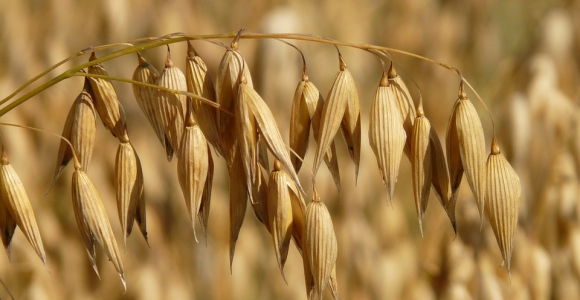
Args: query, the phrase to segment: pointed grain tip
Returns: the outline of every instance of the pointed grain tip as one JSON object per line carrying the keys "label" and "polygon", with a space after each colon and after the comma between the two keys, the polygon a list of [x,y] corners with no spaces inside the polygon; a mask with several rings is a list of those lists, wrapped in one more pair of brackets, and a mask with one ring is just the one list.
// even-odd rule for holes
{"label": "pointed grain tip", "polygon": [[169,46],[167,46],[167,55],[165,64],[165,68],[172,68],[174,65],[172,60],[171,59],[171,54]]}
{"label": "pointed grain tip", "polygon": [[95,52],[92,52],[89,58],[89,61],[92,61],[97,59]]}
{"label": "pointed grain tip", "polygon": [[393,79],[393,78],[397,77],[397,73],[392,62],[392,60],[390,66],[388,73],[388,77],[389,79]]}
{"label": "pointed grain tip", "polygon": [[148,64],[144,57],[138,52],[137,51],[138,62],[140,66],[143,66]]}
{"label": "pointed grain tip", "polygon": [[198,55],[195,49],[192,45],[190,41],[187,42],[188,45],[187,54],[189,58],[194,58],[192,57],[198,56]]}

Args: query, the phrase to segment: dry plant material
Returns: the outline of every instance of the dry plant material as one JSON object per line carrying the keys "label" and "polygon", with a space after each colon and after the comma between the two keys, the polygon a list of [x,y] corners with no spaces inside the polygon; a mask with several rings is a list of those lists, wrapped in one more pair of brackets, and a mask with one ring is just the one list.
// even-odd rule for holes
{"label": "dry plant material", "polygon": [[[186,60],[186,70],[185,74],[188,92],[189,92],[213,102],[216,102],[216,94],[213,82],[209,74],[205,63],[195,50],[189,41]],[[221,148],[220,137],[217,120],[217,109],[197,99],[193,99],[193,110],[198,124],[208,142],[212,144],[218,152],[224,154]]]}
{"label": "dry plant material", "polygon": [[459,96],[454,106],[452,114],[449,121],[447,132],[447,155],[449,167],[451,184],[453,195],[453,203],[457,202],[457,194],[464,169],[469,184],[476,200],[481,218],[483,217],[485,194],[485,143],[482,125],[475,108],[464,92],[463,82],[460,83]]}
{"label": "dry plant material", "polygon": [[397,105],[397,100],[391,88],[389,88],[389,82],[384,72],[380,84],[376,92],[375,97],[371,105],[370,113],[369,136],[369,141],[377,160],[378,165],[381,176],[387,190],[387,194],[389,202],[392,200],[394,189],[398,174],[401,158],[407,137],[403,125],[403,121]]}
{"label": "dry plant material", "polygon": [[427,207],[432,181],[432,174],[433,166],[430,145],[431,147],[430,138],[431,126],[429,120],[425,117],[421,102],[417,110],[417,116],[414,122],[411,139],[411,147],[410,156],[412,171],[413,192],[415,200],[415,205],[419,223],[421,234],[423,236],[422,220]]}
{"label": "dry plant material", "polygon": [[308,256],[308,261],[314,280],[313,294],[314,298],[322,299],[322,294],[326,288],[330,279],[332,272],[335,268],[337,255],[337,242],[333,227],[332,220],[326,206],[321,202],[315,189],[314,189],[312,202],[307,205],[305,216],[306,224],[304,238],[304,247]]}
{"label": "dry plant material", "polygon": [[17,226],[16,221],[12,217],[7,207],[4,203],[4,201],[0,201],[0,236],[2,240],[4,246],[9,260],[11,259],[11,241]]}
{"label": "dry plant material", "polygon": [[[93,98],[95,107],[106,129],[110,131],[114,136],[120,139],[124,139],[127,135],[126,123],[124,111],[121,104],[118,100],[117,95],[110,80],[101,78],[95,78],[89,77],[89,81],[91,85],[94,97]],[[109,76],[106,70],[100,63],[89,67],[87,72],[91,74]],[[89,61],[97,60],[97,58],[94,52],[92,52]]]}
{"label": "dry plant material", "polygon": [[[310,129],[312,126],[313,135],[318,145],[321,115],[324,104],[324,99],[313,83],[308,78],[304,68],[302,80],[298,85],[295,92],[292,104],[290,130],[290,148],[299,156],[291,155],[291,161],[297,173],[301,169],[302,163],[307,151],[309,142]],[[330,171],[340,195],[340,176],[334,140],[331,141],[330,148],[324,156],[324,160]]]}
{"label": "dry plant material", "polygon": [[118,272],[124,287],[126,288],[122,260],[106,211],[99,194],[92,182],[85,172],[80,169],[80,165],[75,160],[75,170],[72,176],[72,198],[75,215],[86,249],[95,271],[98,276],[98,272],[96,264],[95,241],[102,245],[106,253]]}
{"label": "dry plant material", "polygon": [[[166,147],[169,145],[174,151],[178,152],[180,148],[180,143],[184,128],[184,118],[186,106],[186,96],[163,90],[157,90],[157,100],[156,115],[159,122],[161,123],[167,139]],[[169,89],[183,91],[187,90],[187,86],[185,76],[181,70],[172,63],[169,48],[168,51],[165,66],[156,85]],[[168,160],[172,159],[173,151],[166,150]]]}
{"label": "dry plant material", "polygon": [[214,168],[214,164],[210,149],[208,144],[207,154],[208,152],[208,165],[207,174],[205,182],[204,188],[198,214],[199,221],[202,228],[203,233],[206,238],[206,244],[207,242],[207,231],[211,201],[211,197],[213,180]]}
{"label": "dry plant material", "polygon": [[[68,113],[62,133],[62,136],[70,142],[81,164],[83,171],[87,171],[94,147],[96,135],[96,119],[95,110],[92,97],[91,98],[89,79],[85,79],[85,84],[82,91],[77,97]],[[61,139],[57,157],[57,162],[51,185],[53,184],[73,157],[73,151],[69,145],[65,141]]]}
{"label": "dry plant material", "polygon": [[[158,99],[157,96],[158,90],[150,87],[147,87],[137,84],[132,85],[134,95],[138,105],[147,118],[163,147],[166,148],[166,137],[162,125],[156,115],[157,103]],[[138,67],[134,71],[132,79],[136,81],[154,85],[157,84],[159,77],[159,73],[156,68],[151,65],[143,58],[139,52],[137,54],[139,63]],[[168,150],[173,150],[169,146]],[[168,157],[173,154],[168,153]]]}
{"label": "dry plant material", "polygon": [[447,214],[449,218],[455,233],[457,233],[455,213],[455,202],[452,193],[451,188],[449,171],[447,167],[447,164],[442,146],[438,136],[433,127],[432,126],[429,134],[430,142],[429,148],[431,152],[432,172],[432,184],[433,190]]}
{"label": "dry plant material", "polygon": [[487,205],[485,206],[486,214],[496,237],[504,262],[507,263],[508,273],[510,270],[510,264],[513,248],[513,242],[516,230],[518,215],[518,210],[521,199],[521,184],[518,176],[505,157],[500,151],[498,144],[494,136],[492,140],[491,151],[486,163],[487,177]]}
{"label": "dry plant material", "polygon": [[[0,200],[4,206],[4,214],[9,213],[12,219],[22,231],[25,236],[37,254],[46,266],[46,255],[34,213],[30,201],[20,178],[14,169],[10,164],[3,144],[0,162]],[[7,252],[14,229],[13,224],[8,216],[3,216],[3,239]]]}
{"label": "dry plant material", "polygon": [[[126,240],[132,231],[134,221],[137,215],[145,214],[144,206],[142,212],[137,211],[140,204],[144,205],[144,194],[143,177],[138,155],[133,147],[130,143],[120,143],[117,151],[115,165],[115,187],[118,213],[123,235],[124,250],[126,246]],[[146,231],[141,230],[146,240]]]}
{"label": "dry plant material", "polygon": [[250,98],[255,96],[258,94],[247,92],[249,89],[242,89],[243,83],[242,83],[238,94],[239,98],[235,106],[235,129],[237,132],[236,137],[238,144],[238,149],[243,160],[243,165],[246,181],[246,186],[252,203],[254,203],[255,186],[259,176],[258,155],[259,148],[258,143],[258,131],[255,117],[249,106]]}
{"label": "dry plant material", "polygon": [[254,213],[257,218],[266,228],[270,233],[271,231],[268,212],[268,186],[267,181],[262,171],[260,171],[260,176],[256,188],[258,192],[258,196],[255,202],[251,203]]}
{"label": "dry plant material", "polygon": [[[276,159],[278,159],[285,168],[298,187],[301,193],[305,194],[299,180],[298,176],[291,163],[290,156],[275,121],[275,119],[268,107],[256,91],[245,82],[243,77],[242,81],[239,85],[239,98],[238,105],[242,107],[242,103],[245,103],[249,109],[249,113],[254,117],[258,132],[265,143]],[[252,126],[248,126],[247,129],[251,130]],[[250,135],[250,133],[246,133],[245,135]]]}
{"label": "dry plant material", "polygon": [[339,52],[339,66],[340,70],[334,81],[328,96],[327,100],[323,105],[320,121],[320,126],[318,136],[318,145],[314,160],[314,167],[313,172],[315,177],[320,166],[322,157],[327,154],[335,136],[340,126],[346,142],[350,156],[355,164],[355,178],[358,174],[360,158],[360,111],[358,95],[354,80],[342,57]]}
{"label": "dry plant material", "polygon": [[[413,123],[417,116],[415,106],[408,89],[405,83],[397,73],[394,67],[392,61],[390,67],[388,74],[389,84],[389,88],[391,88],[396,99],[397,103],[403,122],[403,124],[407,137],[411,137],[413,129]],[[411,139],[409,138],[406,142],[404,152],[410,158],[411,144]]]}
{"label": "dry plant material", "polygon": [[269,225],[274,244],[277,259],[280,270],[285,281],[286,281],[283,269],[287,258],[289,248],[290,240],[293,235],[293,202],[300,202],[300,194],[295,186],[295,184],[288,174],[282,170],[282,166],[277,159],[274,164],[274,168],[269,177],[267,200],[267,205],[269,220]]}
{"label": "dry plant material", "polygon": [[229,169],[230,185],[229,184],[230,192],[230,237],[229,241],[230,251],[230,270],[231,270],[235,251],[235,247],[244,218],[248,200],[248,192],[245,179],[245,176],[242,159],[239,152],[236,152],[232,165]]}
{"label": "dry plant material", "polygon": [[193,106],[190,98],[186,115],[185,127],[181,143],[181,148],[178,152],[178,157],[177,170],[178,178],[185,200],[189,215],[192,221],[192,225],[196,241],[198,241],[195,229],[195,222],[199,212],[203,196],[205,192],[207,176],[209,171],[208,144],[200,128],[193,119]]}

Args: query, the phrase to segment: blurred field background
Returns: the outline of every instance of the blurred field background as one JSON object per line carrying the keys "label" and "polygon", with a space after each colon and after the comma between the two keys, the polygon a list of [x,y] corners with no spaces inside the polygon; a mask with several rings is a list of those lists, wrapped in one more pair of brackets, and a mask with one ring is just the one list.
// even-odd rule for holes
{"label": "blurred field background", "polygon": [[[340,198],[325,166],[317,177],[317,187],[332,216],[339,245],[337,272],[341,299],[580,299],[580,110],[580,1],[443,1],[425,0],[390,2],[368,0],[356,1],[239,1],[129,0],[73,1],[0,0],[0,97],[4,97],[49,66],[86,47],[184,31],[188,35],[233,32],[244,26],[248,32],[299,32],[326,36],[338,40],[389,46],[426,56],[458,68],[484,98],[493,116],[501,148],[521,177],[523,192],[510,280],[487,219],[481,232],[477,209],[467,182],[463,182],[457,207],[459,235],[455,238],[450,222],[433,194],[424,222],[425,238],[421,238],[415,212],[409,161],[404,157],[391,207],[388,202],[367,137],[370,105],[380,79],[381,65],[375,56],[357,50],[340,48],[359,88],[363,136],[360,174],[355,187],[354,169],[340,136],[337,140],[343,188]],[[51,136],[15,128],[0,128],[11,162],[26,186],[37,218],[48,257],[49,274],[19,230],[12,239],[12,262],[0,252],[0,276],[16,299],[305,299],[302,263],[298,251],[292,245],[285,270],[288,286],[280,276],[270,235],[248,208],[230,275],[228,248],[228,177],[223,159],[217,157],[208,238],[196,244],[176,175],[176,160],[168,163],[151,127],[137,106],[129,84],[114,83],[127,116],[130,137],[143,163],[150,249],[136,232],[130,237],[123,258],[128,288],[125,294],[116,272],[103,251],[98,251],[101,280],[94,274],[82,243],[71,206],[69,166],[48,195],[44,197],[53,173],[59,141]],[[301,74],[301,59],[295,50],[277,41],[241,40],[240,50],[250,65],[256,88],[273,110],[284,138],[288,138],[290,102]],[[417,101],[419,93],[409,75],[421,89],[426,114],[444,142],[447,121],[457,94],[459,78],[447,70],[415,59],[394,55],[399,71]],[[82,89],[82,79],[72,78],[53,87],[3,117],[1,121],[33,126],[60,134],[71,103]],[[114,161],[117,142],[98,121],[97,146],[88,172],[103,198],[118,242],[122,241],[113,188]],[[339,67],[333,46],[294,42],[305,53],[310,78],[325,97]],[[214,76],[224,49],[206,42],[193,43]],[[110,74],[130,78],[137,63],[135,55],[103,63]],[[467,93],[479,110],[489,146],[492,134],[490,118],[472,93]],[[163,66],[165,47],[142,53],[159,71]],[[183,69],[186,44],[171,45],[173,61]],[[87,55],[67,64],[58,71],[87,60]],[[8,292],[0,286],[0,299],[9,299]],[[307,167],[299,175],[308,183]],[[306,160],[311,163],[314,151],[311,147]]]}

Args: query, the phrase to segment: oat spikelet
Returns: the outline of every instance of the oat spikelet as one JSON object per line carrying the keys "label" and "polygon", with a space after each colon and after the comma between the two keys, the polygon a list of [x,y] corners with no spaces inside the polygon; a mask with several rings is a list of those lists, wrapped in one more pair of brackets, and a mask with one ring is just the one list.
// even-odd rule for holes
{"label": "oat spikelet", "polygon": [[238,148],[243,159],[243,166],[246,180],[246,184],[248,191],[252,191],[249,194],[251,202],[254,203],[254,187],[258,177],[258,154],[259,150],[258,145],[258,131],[255,117],[249,106],[250,106],[248,97],[254,96],[245,92],[241,91],[238,93],[239,99],[235,106],[235,129],[237,132],[236,138],[238,142]]}
{"label": "oat spikelet", "polygon": [[[203,97],[211,101],[216,102],[216,94],[213,82],[208,72],[206,64],[197,53],[189,41],[186,62],[186,70],[185,74],[186,78],[188,92],[194,93],[195,95]],[[212,144],[218,152],[223,154],[221,147],[220,138],[217,120],[217,109],[197,99],[193,99],[193,108],[197,122],[208,142]]]}
{"label": "oat spikelet", "polygon": [[131,234],[135,218],[138,213],[137,207],[143,200],[144,187],[143,186],[143,175],[139,169],[138,157],[136,152],[130,143],[120,143],[117,151],[115,165],[115,187],[118,213],[123,235],[124,250],[125,249],[127,237]]}
{"label": "oat spikelet", "polygon": [[195,223],[206,187],[205,185],[209,169],[208,148],[207,142],[200,128],[195,122],[193,118],[193,107],[190,98],[186,116],[185,127],[181,143],[182,147],[178,153],[178,161],[177,168],[178,178],[185,200],[189,215],[192,221],[192,225],[196,242],[198,241],[195,229]]}
{"label": "oat spikelet", "polygon": [[[110,80],[99,78],[88,78],[91,85],[94,98],[93,98],[96,110],[98,113],[105,127],[116,137],[121,138],[127,135],[125,115],[122,105],[118,100],[117,95]],[[88,68],[88,73],[91,74],[108,76],[106,69],[99,63]],[[89,61],[97,60],[97,58],[94,52],[90,56]]]}
{"label": "oat spikelet", "polygon": [[94,244],[95,240],[102,245],[106,253],[118,272],[124,287],[126,288],[124,277],[124,272],[121,257],[104,205],[98,192],[86,173],[75,166],[75,170],[72,177],[72,192],[73,206],[75,209],[75,216],[90,258],[96,271]]}
{"label": "oat spikelet", "polygon": [[457,193],[461,179],[462,169],[465,170],[466,176],[471,189],[477,202],[481,218],[483,217],[485,194],[485,143],[483,129],[481,122],[473,105],[464,92],[462,81],[459,91],[459,97],[456,103],[448,126],[447,141],[448,160],[452,186],[452,190],[455,198],[457,197]]}
{"label": "oat spikelet", "polygon": [[[162,125],[168,143],[174,151],[178,152],[180,148],[180,143],[184,128],[184,118],[186,106],[186,95],[179,95],[167,91],[157,90],[157,100],[156,115],[158,120]],[[171,59],[169,49],[165,63],[165,67],[161,73],[157,85],[170,89],[183,91],[187,90],[187,86],[185,76],[179,68],[175,67]],[[168,160],[171,160],[170,152],[168,151]]]}
{"label": "oat spikelet", "polygon": [[429,121],[425,116],[420,102],[417,112],[417,116],[414,122],[411,139],[411,149],[410,154],[412,169],[412,175],[413,189],[416,207],[421,234],[423,236],[422,220],[427,207],[432,181],[432,152],[430,148],[430,136],[431,126]]}
{"label": "oat spikelet", "polygon": [[357,117],[358,106],[358,95],[353,77],[347,68],[341,56],[339,56],[340,64],[340,70],[332,86],[327,99],[324,103],[320,119],[320,126],[318,136],[318,145],[314,160],[313,172],[315,177],[321,162],[322,156],[326,154],[339,128],[342,123],[343,132],[351,157],[355,164],[355,175],[358,175],[358,167],[360,156],[360,118]]}
{"label": "oat spikelet", "polygon": [[[96,134],[96,116],[92,98],[90,92],[90,85],[87,78],[82,91],[76,98],[67,116],[62,134],[72,145],[82,165],[82,169],[86,172],[92,155]],[[73,157],[71,147],[62,139],[59,146],[57,158],[57,162],[51,185],[53,184]]]}
{"label": "oat spikelet", "polygon": [[[277,159],[274,164],[274,168],[270,175],[268,184],[267,203],[269,222],[279,268],[285,281],[286,281],[283,269],[287,258],[290,240],[292,236],[293,210],[291,197],[291,193],[298,193],[296,190],[292,190],[289,186],[294,184],[292,180],[285,171],[283,171],[280,163]],[[299,195],[294,194],[295,198]]]}
{"label": "oat spikelet", "polygon": [[147,244],[149,245],[148,241],[146,221],[146,204],[144,194],[144,183],[142,166],[139,157],[137,153],[134,148],[135,155],[137,168],[137,173],[135,185],[135,189],[141,194],[137,199],[139,200],[136,204],[135,220],[139,226],[139,228]]}
{"label": "oat spikelet", "polygon": [[229,242],[230,246],[230,270],[231,270],[235,251],[235,247],[244,218],[248,200],[248,192],[244,175],[242,158],[240,156],[239,152],[236,152],[232,166],[229,170],[230,180],[230,238]]}
{"label": "oat spikelet", "polygon": [[505,157],[500,151],[498,144],[494,136],[492,140],[491,153],[488,157],[486,164],[487,174],[487,194],[485,211],[494,233],[497,241],[504,261],[507,265],[508,273],[510,270],[510,264],[513,248],[513,242],[516,230],[518,217],[518,210],[521,199],[521,184],[518,176]]}
{"label": "oat spikelet", "polygon": [[242,82],[239,86],[240,91],[239,92],[240,96],[239,102],[245,102],[254,116],[260,136],[264,141],[269,149],[285,168],[300,190],[301,194],[305,194],[299,180],[298,176],[291,163],[290,156],[276,124],[275,119],[267,105],[253,88],[246,84],[242,78]]}
{"label": "oat spikelet", "polygon": [[11,241],[17,225],[15,221],[10,214],[7,207],[4,203],[4,201],[0,201],[0,235],[7,254],[9,261],[11,258]]}
{"label": "oat spikelet", "polygon": [[[5,210],[10,214],[12,218],[23,233],[37,254],[46,266],[47,265],[46,256],[39,230],[30,201],[22,183],[18,175],[9,162],[3,144],[2,147],[0,173],[0,193],[1,201],[5,206]],[[5,245],[7,249],[10,244],[11,235],[14,233],[14,229],[10,227],[10,218],[4,217],[5,222],[7,230],[3,232],[3,239],[6,235],[6,240]]]}
{"label": "oat spikelet", "polygon": [[[305,156],[308,148],[310,132],[310,127],[312,127],[313,135],[318,145],[320,122],[324,100],[315,85],[310,81],[304,69],[302,81],[298,85],[295,92],[292,104],[290,130],[290,146],[299,156],[299,158],[293,155],[291,157],[291,161],[297,173],[302,165],[302,160]],[[330,171],[340,195],[340,176],[336,154],[334,139],[330,144],[330,148],[326,153],[324,160]]]}
{"label": "oat spikelet", "polygon": [[[397,73],[394,67],[392,61],[390,67],[388,74],[389,82],[391,84],[388,86],[392,89],[396,99],[397,99],[397,104],[403,121],[403,125],[406,133],[409,138],[412,135],[414,121],[417,116],[415,106],[408,89],[405,83]],[[410,152],[411,148],[411,138],[407,139],[405,146],[404,153],[409,157]]]}
{"label": "oat spikelet", "polygon": [[433,190],[447,214],[449,218],[455,233],[457,233],[455,214],[455,199],[452,194],[451,189],[449,171],[447,167],[447,164],[441,143],[435,130],[431,127],[429,135],[430,138],[429,145],[431,153],[432,169],[432,184]]}
{"label": "oat spikelet", "polygon": [[[165,139],[166,139],[162,124],[158,120],[155,112],[157,108],[157,95],[158,91],[154,88],[146,87],[137,84],[133,84],[132,87],[135,98],[138,105],[147,118],[163,147],[165,147],[166,143]],[[159,73],[157,69],[148,63],[138,51],[137,54],[139,63],[138,67],[134,71],[132,79],[135,81],[156,85],[159,78]]]}
{"label": "oat spikelet", "polygon": [[266,228],[270,233],[271,231],[268,212],[268,204],[267,206],[268,198],[268,183],[262,171],[260,171],[260,176],[257,185],[258,196],[255,202],[251,203],[254,213],[257,218]]}
{"label": "oat spikelet", "polygon": [[330,215],[325,205],[320,200],[316,190],[314,190],[313,201],[307,206],[305,216],[306,221],[304,246],[307,250],[308,260],[314,280],[314,297],[322,300],[322,294],[326,288],[330,278],[332,271],[335,267],[337,255],[337,243]]}
{"label": "oat spikelet", "polygon": [[390,203],[394,192],[394,187],[397,180],[400,162],[407,137],[403,126],[403,122],[397,106],[397,101],[392,91],[389,87],[389,83],[384,72],[380,84],[376,92],[375,97],[371,105],[370,113],[369,136],[369,141],[377,160],[378,165],[381,176],[387,190],[387,195]]}

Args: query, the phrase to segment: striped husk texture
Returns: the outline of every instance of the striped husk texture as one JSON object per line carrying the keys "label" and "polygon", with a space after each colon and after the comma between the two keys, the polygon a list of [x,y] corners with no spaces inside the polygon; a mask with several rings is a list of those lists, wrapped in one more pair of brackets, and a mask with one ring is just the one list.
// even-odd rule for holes
{"label": "striped husk texture", "polygon": [[[5,213],[9,213],[12,219],[22,231],[24,235],[45,265],[47,264],[46,255],[34,213],[30,201],[20,178],[14,169],[10,164],[3,146],[2,147],[2,154],[0,168],[0,201],[4,204]],[[5,246],[9,247],[11,236],[14,232],[14,227],[11,227],[10,217],[3,216],[4,221],[7,231],[3,232],[3,239],[6,234],[6,239]]]}
{"label": "striped husk texture", "polygon": [[494,233],[497,241],[504,261],[507,265],[508,273],[510,269],[510,263],[513,250],[513,242],[516,230],[518,217],[518,210],[521,199],[521,184],[518,176],[505,157],[500,151],[495,136],[492,141],[491,152],[486,162],[487,178],[487,193],[485,211]]}
{"label": "striped husk texture", "polygon": [[431,126],[429,121],[424,115],[420,104],[418,115],[414,122],[411,140],[411,146],[410,157],[412,168],[412,179],[416,210],[420,227],[421,235],[423,236],[422,220],[427,207],[432,181],[432,152],[430,148],[430,136]]}
{"label": "striped husk texture", "polygon": [[[113,135],[121,140],[126,141],[127,134],[125,114],[122,106],[118,99],[116,92],[110,80],[101,78],[93,78],[89,77],[89,79],[92,89],[94,104],[97,111],[106,129],[110,131]],[[106,69],[99,63],[88,68],[88,73],[91,74],[108,76]],[[94,52],[90,55],[89,62],[97,59]]]}
{"label": "striped husk texture", "polygon": [[[394,95],[403,121],[403,126],[407,135],[407,137],[411,137],[413,129],[414,120],[415,120],[417,116],[415,106],[408,89],[405,83],[397,73],[395,69],[393,64],[391,62],[390,68],[388,74],[389,84],[389,88],[392,89]],[[410,159],[411,143],[411,138],[408,138],[405,145],[404,152]]]}

